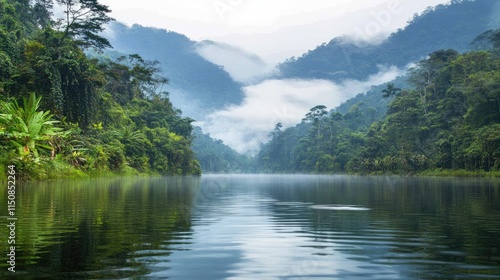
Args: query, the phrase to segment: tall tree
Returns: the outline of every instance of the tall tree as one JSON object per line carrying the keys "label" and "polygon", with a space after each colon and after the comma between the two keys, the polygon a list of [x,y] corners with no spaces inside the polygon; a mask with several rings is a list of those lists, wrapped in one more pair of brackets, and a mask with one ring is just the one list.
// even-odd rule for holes
{"label": "tall tree", "polygon": [[320,119],[329,112],[326,109],[327,107],[323,105],[318,105],[314,107],[310,109],[310,110],[305,116],[302,120],[306,122],[312,122],[314,127],[317,128],[317,132],[316,137],[319,138],[321,134],[321,126]]}
{"label": "tall tree", "polygon": [[401,89],[396,87],[395,87],[394,83],[388,83],[386,89],[382,90],[383,96],[384,98],[388,98],[389,97],[398,95],[401,91]]}
{"label": "tall tree", "polygon": [[58,20],[59,29],[63,32],[61,40],[71,37],[80,45],[84,47],[94,47],[101,49],[108,47],[111,47],[110,42],[105,38],[99,35],[100,32],[104,31],[104,25],[114,19],[107,15],[111,12],[108,6],[100,4],[97,0],[55,0],[62,7],[65,17]]}

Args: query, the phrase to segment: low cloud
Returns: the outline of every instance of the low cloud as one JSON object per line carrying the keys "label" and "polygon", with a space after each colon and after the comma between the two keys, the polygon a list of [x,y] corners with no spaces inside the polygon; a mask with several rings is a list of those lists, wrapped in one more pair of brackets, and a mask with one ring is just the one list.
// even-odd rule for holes
{"label": "low cloud", "polygon": [[212,137],[223,140],[228,145],[240,153],[255,154],[258,150],[261,144],[268,141],[268,133],[273,130],[276,123],[280,122],[286,127],[292,126],[300,122],[309,109],[319,104],[324,105],[331,109],[359,93],[368,91],[371,86],[381,84],[390,81],[403,74],[404,70],[393,67],[381,68],[378,74],[371,76],[366,81],[350,80],[337,84],[327,80],[302,80],[296,79],[274,80],[267,80],[259,84],[244,87],[245,98],[241,105],[234,105],[208,115],[205,121],[198,123],[206,133],[210,133]]}
{"label": "low cloud", "polygon": [[226,72],[228,72],[234,80],[246,84],[250,83],[271,70],[273,66],[266,63],[258,56],[237,47],[221,43],[210,41],[204,41],[197,43],[196,48],[197,53],[212,63],[222,66]]}

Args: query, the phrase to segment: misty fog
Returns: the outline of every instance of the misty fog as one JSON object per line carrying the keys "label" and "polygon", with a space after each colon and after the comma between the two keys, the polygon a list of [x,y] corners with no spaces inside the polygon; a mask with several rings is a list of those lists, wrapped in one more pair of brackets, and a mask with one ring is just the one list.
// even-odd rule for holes
{"label": "misty fog", "polygon": [[327,80],[307,80],[293,79],[277,80],[273,79],[264,81],[258,84],[244,87],[245,98],[241,105],[232,105],[222,110],[212,113],[196,124],[202,127],[205,133],[209,133],[213,137],[219,139],[240,153],[254,154],[258,151],[261,144],[269,140],[268,133],[273,130],[276,123],[281,122],[285,128],[299,123],[310,108],[320,104],[325,105],[331,110],[350,98],[360,93],[369,90],[371,86],[386,83],[404,74],[405,70],[394,67],[380,67],[380,71],[376,74],[363,81],[355,80],[346,80],[341,83],[337,84]]}

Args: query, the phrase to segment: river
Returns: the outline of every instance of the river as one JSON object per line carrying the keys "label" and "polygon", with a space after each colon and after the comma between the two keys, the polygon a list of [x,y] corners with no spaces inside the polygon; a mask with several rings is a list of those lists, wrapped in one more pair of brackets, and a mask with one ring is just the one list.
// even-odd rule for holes
{"label": "river", "polygon": [[201,177],[163,177],[99,179],[18,184],[16,189],[15,228],[15,272],[8,271],[9,233],[7,214],[7,184],[0,194],[1,210],[0,243],[2,248],[0,278],[19,279],[295,279],[500,279],[500,179],[486,179],[426,178],[294,175],[205,175]]}

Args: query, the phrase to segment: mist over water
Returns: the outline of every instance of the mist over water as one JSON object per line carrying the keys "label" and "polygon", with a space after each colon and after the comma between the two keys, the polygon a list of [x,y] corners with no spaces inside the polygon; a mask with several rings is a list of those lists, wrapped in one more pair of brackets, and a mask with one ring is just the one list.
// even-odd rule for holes
{"label": "mist over water", "polygon": [[[17,240],[19,258],[16,262],[16,278],[6,268],[7,262],[0,263],[0,279],[15,279],[280,279],[498,279],[500,275],[499,239],[500,225],[500,180],[490,179],[419,178],[307,175],[205,175],[201,177],[138,177],[72,181],[31,182],[18,187]],[[7,192],[0,191],[0,203],[6,206]],[[4,226],[0,228],[0,236],[8,236],[8,228]]]}

